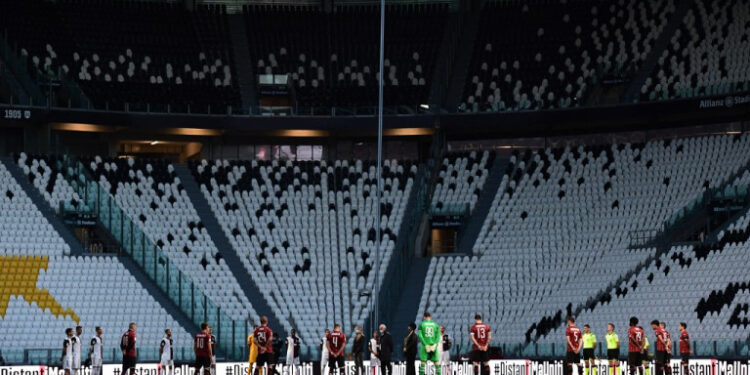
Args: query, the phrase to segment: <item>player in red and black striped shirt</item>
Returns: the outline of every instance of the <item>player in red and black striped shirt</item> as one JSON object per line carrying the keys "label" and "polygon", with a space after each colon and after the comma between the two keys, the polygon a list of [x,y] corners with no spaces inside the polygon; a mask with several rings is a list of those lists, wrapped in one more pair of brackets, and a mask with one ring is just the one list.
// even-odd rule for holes
{"label": "player in red and black striped shirt", "polygon": [[630,327],[628,331],[629,346],[628,347],[628,364],[631,375],[635,374],[637,367],[639,375],[643,375],[644,369],[642,366],[642,355],[645,342],[644,338],[645,334],[643,330],[637,326],[639,321],[637,317],[630,317]]}
{"label": "player in red and black striped shirt", "polygon": [[254,330],[254,340],[258,349],[258,355],[256,361],[256,369],[255,374],[258,375],[260,369],[267,365],[270,367],[273,363],[273,348],[272,344],[273,332],[268,326],[268,319],[265,315],[260,318],[261,325]]}
{"label": "player in red and black striped shirt", "polygon": [[689,335],[686,329],[687,325],[684,321],[679,324],[680,335],[679,340],[679,349],[681,357],[681,363],[683,370],[683,374],[689,374],[689,368],[688,368],[690,356],[692,352],[691,344]]}
{"label": "player in red and black striped shirt", "polygon": [[196,334],[194,340],[194,350],[196,359],[194,367],[194,374],[199,375],[202,367],[204,375],[210,375],[213,355],[213,349],[211,343],[211,336],[209,333],[209,326],[205,321],[201,325],[201,331]]}
{"label": "player in red and black striped shirt", "polygon": [[666,350],[665,367],[665,371],[666,375],[672,375],[671,359],[672,355],[672,345],[671,336],[669,332],[666,328],[666,322],[660,322],[660,327],[663,331],[666,338]]}
{"label": "player in red and black striped shirt", "polygon": [[122,375],[128,375],[131,373],[135,373],[136,359],[137,355],[136,346],[136,331],[137,325],[132,321],[129,325],[129,329],[122,336],[120,345],[123,354],[122,365]]}
{"label": "player in red and black striped shirt", "polygon": [[[565,332],[567,345],[566,356],[563,369],[564,375],[572,375],[573,363],[580,367],[582,342],[582,334],[580,329],[575,326],[575,317],[567,317],[568,327]],[[576,375],[579,375],[578,367],[576,367]]]}
{"label": "player in red and black striped shirt", "polygon": [[334,367],[336,367],[342,375],[345,373],[345,361],[344,350],[346,343],[346,335],[342,332],[339,324],[335,324],[332,332],[327,335],[326,343],[329,354],[329,373],[334,375]]}
{"label": "player in red and black striped shirt", "polygon": [[665,371],[665,366],[667,358],[667,354],[668,340],[667,335],[663,329],[662,329],[658,320],[652,320],[651,325],[653,330],[656,338],[655,363],[656,367],[656,375],[664,375]]}

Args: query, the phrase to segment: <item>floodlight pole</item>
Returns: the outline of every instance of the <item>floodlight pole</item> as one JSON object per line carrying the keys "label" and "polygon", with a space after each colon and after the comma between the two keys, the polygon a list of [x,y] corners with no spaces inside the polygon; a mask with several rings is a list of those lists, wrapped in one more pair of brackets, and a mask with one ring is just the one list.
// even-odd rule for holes
{"label": "floodlight pole", "polygon": [[377,181],[376,196],[376,222],[375,261],[374,295],[373,312],[373,320],[376,327],[381,323],[379,320],[379,295],[380,289],[379,280],[381,257],[380,258],[381,246],[381,216],[382,158],[383,112],[384,63],[384,48],[385,6],[385,0],[380,0],[380,30],[379,53],[378,102],[378,111],[377,156],[376,177]]}

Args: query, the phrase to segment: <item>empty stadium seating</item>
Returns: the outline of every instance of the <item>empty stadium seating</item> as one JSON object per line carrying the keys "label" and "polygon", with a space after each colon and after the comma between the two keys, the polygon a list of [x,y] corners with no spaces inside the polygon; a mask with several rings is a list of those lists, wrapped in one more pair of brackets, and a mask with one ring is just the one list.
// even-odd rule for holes
{"label": "empty stadium seating", "polygon": [[[83,161],[104,191],[113,197],[115,202],[146,235],[150,241],[161,249],[174,265],[185,275],[191,278],[196,288],[201,289],[214,305],[220,307],[231,319],[242,321],[247,319],[258,320],[258,316],[226,264],[220,252],[207,233],[171,165],[163,160],[133,159],[103,159],[97,156]],[[198,298],[195,302],[196,309],[202,308],[203,301]],[[100,204],[109,204],[105,199]],[[99,220],[110,220],[103,216]],[[112,220],[120,220],[116,216]]]}
{"label": "empty stadium seating", "polygon": [[59,212],[62,203],[66,209],[85,209],[85,204],[79,196],[64,178],[59,170],[57,163],[57,157],[50,156],[38,157],[30,157],[25,153],[20,153],[17,160],[19,166],[28,177],[32,183],[39,191],[50,206]]}
{"label": "empty stadium seating", "polygon": [[705,189],[720,186],[733,172],[748,164],[750,137],[744,136],[716,136],[657,141],[641,144],[615,144],[609,147],[583,147],[561,150],[546,150],[512,158],[513,171],[504,177],[471,256],[435,258],[431,262],[418,314],[427,309],[461,343],[470,342],[465,327],[476,312],[482,312],[488,324],[502,327],[504,337],[498,341],[514,342],[536,339],[546,333],[535,329],[542,318],[566,313],[596,296],[598,292],[652,255],[656,249],[628,249],[630,231],[659,228],[663,222]]}
{"label": "empty stadium seating", "polygon": [[483,187],[496,154],[486,151],[480,154],[474,151],[467,154],[454,154],[444,158],[441,166],[433,195],[432,202],[433,207],[439,210],[458,204],[469,204],[469,211],[473,211]]}
{"label": "empty stadium seating", "polygon": [[[4,277],[31,277],[37,290],[13,291],[2,296],[10,297],[0,320],[0,334],[14,340],[3,340],[0,347],[7,354],[20,348],[31,349],[42,349],[55,348],[56,356],[66,328],[81,324],[84,328],[84,339],[88,340],[94,333],[94,326],[102,326],[104,347],[110,353],[119,348],[120,337],[131,321],[138,323],[138,342],[145,358],[154,358],[165,328],[171,328],[176,346],[190,347],[191,337],[140,285],[136,280],[119,262],[116,257],[66,257],[60,256],[38,257],[21,257],[18,262],[19,266],[4,271]],[[39,302],[29,300],[33,293],[47,294],[47,299],[39,298]],[[68,315],[56,311],[55,302],[74,314]],[[8,257],[0,256],[1,261],[9,261]],[[9,288],[4,282],[3,288]]]}
{"label": "empty stadium seating", "polygon": [[[205,160],[193,166],[193,172],[218,221],[249,272],[266,297],[278,317],[286,318],[297,330],[304,345],[318,344],[323,329],[339,322],[348,334],[356,324],[363,324],[371,308],[370,293],[362,294],[378,288],[374,285],[375,197],[375,163],[357,160],[328,162],[238,161],[219,160],[210,163]],[[382,228],[381,281],[394,248],[417,168],[412,162],[385,161],[383,174]]]}
{"label": "empty stadium seating", "polygon": [[[652,319],[665,321],[670,328],[675,339],[679,322],[686,322],[694,341],[724,341],[745,340],[750,333],[746,306],[750,300],[750,286],[746,266],[750,253],[750,244],[747,240],[749,230],[750,214],[746,213],[732,224],[725,233],[720,233],[720,243],[694,246],[686,245],[672,247],[668,253],[653,261],[637,274],[624,281],[600,303],[579,315],[579,320],[603,331],[609,321],[621,327],[627,327],[628,314],[639,315],[645,328]],[[561,332],[551,335],[546,340],[559,339]],[[648,336],[653,337],[651,330],[647,329]]]}
{"label": "empty stadium seating", "polygon": [[553,3],[544,1],[508,2],[499,1],[488,3],[483,10],[471,64],[464,90],[462,110],[471,112],[486,111],[508,111],[574,107],[580,105],[592,85],[609,76],[626,76],[634,72],[645,59],[675,8],[674,1],[634,0],[620,0],[616,2],[586,1],[564,1]]}
{"label": "empty stadium seating", "polygon": [[3,213],[0,217],[1,222],[0,229],[0,249],[4,255],[38,255],[51,256],[69,254],[70,248],[47,221],[42,214],[11,175],[3,164],[0,165],[0,209]]}
{"label": "empty stadium seating", "polygon": [[[363,6],[357,7],[347,6],[337,7],[334,12],[328,13],[306,8],[297,9],[263,6],[245,6],[245,13],[250,52],[258,74],[290,74],[296,92],[298,104],[302,107],[326,107],[329,114],[331,107],[377,106],[377,93],[379,11],[377,7]],[[430,82],[443,32],[444,21],[448,11],[445,5],[428,4],[416,6],[393,5],[387,8],[385,31],[386,35],[384,97],[385,105],[406,105],[415,106],[427,102]]]}
{"label": "empty stadium seating", "polygon": [[658,100],[693,97],[709,95],[722,95],[750,90],[750,69],[747,62],[750,58],[750,49],[747,44],[750,33],[750,1],[745,0],[733,1],[702,1],[696,0],[690,2],[691,6],[684,18],[680,27],[670,39],[669,47],[663,51],[658,51],[658,63],[651,75],[641,87],[640,100]]}
{"label": "empty stadium seating", "polygon": [[20,2],[3,2],[0,6],[0,22],[7,31],[10,42],[28,63],[30,73],[43,83],[48,72],[54,76],[59,74],[76,81],[97,108],[124,109],[137,110],[157,110],[186,111],[205,113],[210,105],[212,113],[226,113],[227,106],[239,107],[239,95],[232,72],[226,21],[221,7],[198,6],[196,10],[188,12],[182,4],[174,3],[83,2],[76,0],[53,2],[36,0]]}

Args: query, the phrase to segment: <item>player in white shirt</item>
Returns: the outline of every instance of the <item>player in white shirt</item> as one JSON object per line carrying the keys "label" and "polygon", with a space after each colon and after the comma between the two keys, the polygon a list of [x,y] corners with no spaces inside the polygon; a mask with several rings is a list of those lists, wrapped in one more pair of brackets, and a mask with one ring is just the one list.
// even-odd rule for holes
{"label": "player in white shirt", "polygon": [[321,374],[326,374],[328,373],[327,368],[329,356],[329,353],[327,345],[327,339],[330,334],[330,330],[326,328],[325,333],[325,334],[321,341],[322,348],[321,353]]}
{"label": "player in white shirt", "polygon": [[62,367],[64,371],[65,375],[70,375],[73,365],[73,340],[72,342],[73,334],[73,329],[68,327],[65,331],[66,336],[63,343],[61,358]]}
{"label": "player in white shirt", "polygon": [[97,326],[95,329],[95,336],[93,336],[90,343],[89,354],[89,358],[91,365],[91,375],[101,375],[102,366],[103,360],[103,345],[101,336],[102,334],[102,328]]}
{"label": "player in white shirt", "polygon": [[371,369],[371,375],[377,375],[378,368],[380,367],[380,362],[378,357],[379,355],[379,349],[378,345],[379,333],[375,331],[372,338],[369,342],[370,360],[369,364]]}
{"label": "player in white shirt", "polygon": [[81,336],[83,331],[81,326],[76,326],[76,334],[72,337],[73,347],[72,349],[73,353],[73,359],[71,375],[74,375],[80,372],[81,368],[81,357],[82,345]]}
{"label": "player in white shirt", "polygon": [[449,335],[445,333],[445,326],[440,326],[441,338],[441,342],[438,346],[438,356],[439,364],[441,367],[442,374],[450,374],[450,353],[449,351],[452,345]]}
{"label": "player in white shirt", "polygon": [[161,339],[160,346],[160,361],[158,370],[159,375],[165,374],[161,371],[165,371],[167,375],[174,375],[173,346],[173,340],[171,336],[172,334],[170,329],[165,329],[165,336]]}
{"label": "player in white shirt", "polygon": [[290,370],[289,374],[291,375],[297,373],[296,366],[300,366],[299,351],[299,339],[296,335],[296,330],[291,328],[290,334],[287,338],[286,365]]}
{"label": "player in white shirt", "polygon": [[215,344],[216,346],[216,338],[217,337],[212,334],[212,327],[208,325],[208,334],[210,337],[210,341],[212,356],[211,361],[210,374],[212,375],[216,375],[216,359],[215,355],[216,351]]}

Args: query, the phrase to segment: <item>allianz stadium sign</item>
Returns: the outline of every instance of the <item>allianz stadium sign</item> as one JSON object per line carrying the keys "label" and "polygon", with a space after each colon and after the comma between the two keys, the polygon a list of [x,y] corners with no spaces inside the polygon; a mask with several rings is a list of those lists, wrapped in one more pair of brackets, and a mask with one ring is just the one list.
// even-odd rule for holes
{"label": "allianz stadium sign", "polygon": [[724,98],[704,99],[699,101],[699,109],[718,108],[731,108],[736,106],[745,104],[750,103],[750,95],[738,96],[733,96],[731,95]]}
{"label": "allianz stadium sign", "polygon": [[[490,364],[490,375],[563,375],[563,363],[558,361],[504,360],[492,360]],[[671,362],[672,371],[674,375],[750,375],[750,361],[727,361],[712,359],[698,359],[690,361],[689,374],[683,373],[679,359]],[[0,366],[0,375],[64,375],[64,371],[59,367],[36,366]],[[246,362],[216,363],[216,375],[247,375],[248,367]],[[284,375],[313,375],[320,374],[317,363],[307,363],[293,369],[277,366],[280,373]],[[453,362],[442,370],[444,375],[474,375],[474,370],[469,362]],[[159,370],[156,363],[138,364],[134,375],[159,375]],[[103,365],[102,375],[121,375],[121,365]],[[191,365],[184,365],[175,368],[174,375],[195,375]],[[600,374],[608,374],[610,369],[606,360],[596,360],[596,366]],[[394,364],[393,375],[406,375],[405,364]],[[352,375],[356,374],[353,361],[348,361],[346,365],[346,375]],[[627,366],[623,363],[617,375],[627,375],[628,371]],[[78,374],[85,375],[90,375],[90,368],[84,368]],[[426,370],[427,375],[435,375],[434,368],[430,367]],[[365,361],[366,374],[372,374],[369,364]],[[579,366],[579,373],[583,374],[583,368]],[[652,362],[651,372],[656,373]]]}

